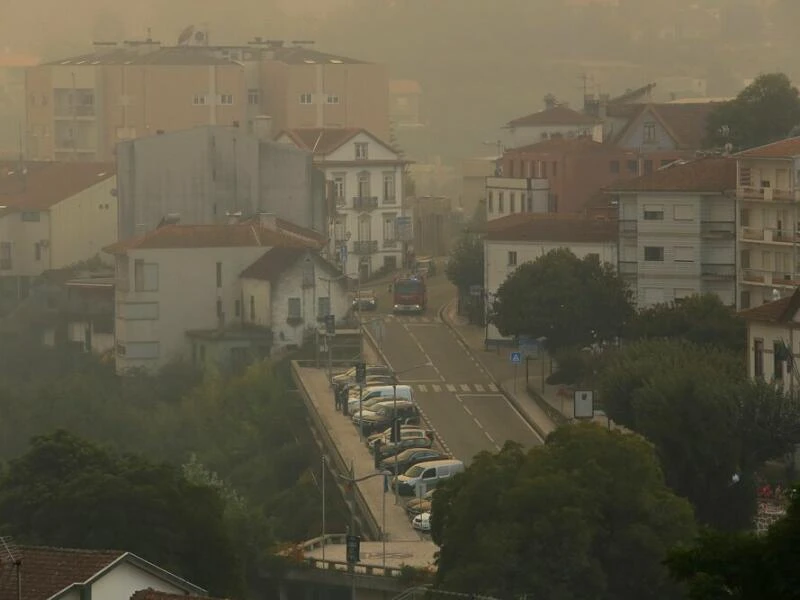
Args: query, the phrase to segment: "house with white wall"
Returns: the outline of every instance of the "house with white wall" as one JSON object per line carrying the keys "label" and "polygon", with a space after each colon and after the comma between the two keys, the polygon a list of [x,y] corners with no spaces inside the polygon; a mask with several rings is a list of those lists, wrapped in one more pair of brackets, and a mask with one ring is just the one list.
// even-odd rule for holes
{"label": "house with white wall", "polygon": [[116,178],[114,164],[71,162],[0,162],[0,299],[18,300],[27,296],[31,281],[46,271],[62,268],[101,255],[102,248],[116,240],[117,222]]}
{"label": "house with white wall", "polygon": [[195,597],[207,597],[206,590],[129,552],[109,550],[92,550],[31,546],[24,546],[14,549],[20,564],[10,560],[0,561],[0,599],[18,598],[18,581],[22,584],[23,600],[77,600],[82,597],[94,600],[127,600],[140,590],[154,590],[159,592]]}
{"label": "house with white wall", "polygon": [[601,119],[574,110],[548,97],[545,101],[545,109],[509,121],[503,128],[508,132],[506,147],[516,148],[533,144],[555,137],[571,138],[578,137],[589,137],[595,141],[603,142],[603,124]]}
{"label": "house with white wall", "polygon": [[747,362],[748,376],[753,379],[761,379],[778,385],[788,392],[796,392],[800,383],[800,372],[796,365],[800,352],[800,288],[796,288],[791,295],[738,312],[745,321],[747,329]]}
{"label": "house with white wall", "polygon": [[[145,235],[118,242],[106,250],[116,258],[116,291],[115,346],[117,372],[126,373],[133,369],[156,370],[173,360],[190,360],[196,364],[213,362],[235,367],[269,355],[279,349],[300,344],[317,329],[317,312],[329,305],[340,312],[334,315],[340,320],[346,313],[346,290],[341,285],[330,287],[322,276],[338,277],[337,271],[318,255],[325,241],[320,235],[269,215],[262,215],[256,219],[238,223],[214,225],[164,225]],[[328,297],[329,288],[336,296],[327,303],[319,298]]]}
{"label": "house with white wall", "polygon": [[731,193],[736,181],[736,160],[728,157],[711,157],[668,166],[643,176],[615,183],[608,190],[617,201],[619,230],[619,273],[629,284],[639,308],[670,302],[698,294],[713,293],[729,306],[736,305],[737,250],[736,243],[737,222],[736,205]]}
{"label": "house with white wall", "polygon": [[[484,289],[490,302],[503,282],[522,264],[534,261],[553,250],[567,248],[581,259],[594,254],[601,263],[617,265],[617,224],[612,220],[590,219],[578,215],[518,213],[488,222],[484,242]],[[508,339],[500,334],[494,324],[489,323],[487,330],[487,342],[500,342]]]}
{"label": "house with white wall", "polygon": [[332,129],[310,128],[285,130],[278,135],[277,141],[292,144],[313,154],[315,167],[323,171],[331,186],[330,254],[339,257],[345,273],[357,273],[364,279],[380,268],[394,269],[403,266],[405,240],[400,239],[402,232],[397,219],[403,216],[403,171],[407,161],[389,144],[364,129],[346,128]]}

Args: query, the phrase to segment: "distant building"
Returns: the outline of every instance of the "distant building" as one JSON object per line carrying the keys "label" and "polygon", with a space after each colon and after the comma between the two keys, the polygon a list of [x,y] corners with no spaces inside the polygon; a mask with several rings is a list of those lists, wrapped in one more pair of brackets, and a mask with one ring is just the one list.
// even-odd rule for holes
{"label": "distant building", "polygon": [[549,180],[545,178],[527,177],[499,177],[491,176],[485,178],[486,218],[490,221],[501,218],[510,214],[521,213],[542,213],[555,212],[554,200],[550,193]]}
{"label": "distant building", "polygon": [[38,58],[31,56],[0,51],[0,158],[18,157],[24,149],[25,115],[26,102],[25,89],[25,69],[39,63]]}
{"label": "distant building", "polygon": [[183,225],[223,223],[230,219],[251,217],[259,213],[272,213],[295,224],[326,234],[329,220],[324,175],[313,168],[311,155],[307,152],[271,141],[268,121],[257,121],[265,130],[253,135],[240,128],[227,126],[206,126],[156,135],[120,143],[117,152],[117,168],[119,175],[119,239],[142,234],[153,229],[164,219],[173,214]]}
{"label": "distant building", "polygon": [[407,197],[404,202],[405,214],[410,217],[413,228],[413,243],[408,246],[409,253],[418,258],[423,256],[438,257],[447,256],[451,250],[453,242],[461,232],[469,215],[465,215],[460,207],[456,207],[451,199],[447,197],[423,196]]}
{"label": "distant building", "polygon": [[555,137],[571,138],[578,137],[587,137],[598,142],[603,141],[603,128],[601,120],[594,116],[585,114],[556,103],[555,98],[547,97],[545,103],[545,109],[509,121],[505,126],[510,136],[508,147],[515,148],[531,145]]}
{"label": "distant building", "polygon": [[[491,300],[503,282],[522,264],[533,261],[554,249],[567,248],[580,258],[595,254],[601,263],[617,264],[617,225],[615,221],[590,219],[576,215],[547,215],[518,213],[489,222],[484,240],[485,281],[484,288]],[[487,326],[487,342],[508,341],[490,322]]]}
{"label": "distant building", "polygon": [[364,129],[293,129],[281,132],[276,139],[280,143],[293,145],[312,154],[315,166],[324,172],[326,180],[330,182],[333,199],[329,234],[331,255],[338,255],[344,271],[349,274],[358,273],[364,279],[379,268],[394,269],[402,267],[404,242],[398,220],[403,216],[403,170],[407,162],[389,144]]}
{"label": "distant building", "polygon": [[639,308],[676,301],[692,295],[710,293],[717,295],[723,303],[733,307],[736,303],[737,259],[736,239],[737,223],[736,207],[730,192],[736,182],[736,159],[715,156],[661,169],[651,174],[613,184],[608,190],[617,198],[619,221],[619,273],[629,282]]}
{"label": "distant building", "polygon": [[471,218],[479,208],[485,213],[486,209],[486,178],[497,175],[497,156],[491,157],[466,159],[462,161],[460,199],[466,217]]}
{"label": "distant building", "polygon": [[392,124],[400,128],[412,128],[424,126],[421,109],[422,89],[418,81],[411,80],[389,80],[389,93],[390,107],[389,114]]}

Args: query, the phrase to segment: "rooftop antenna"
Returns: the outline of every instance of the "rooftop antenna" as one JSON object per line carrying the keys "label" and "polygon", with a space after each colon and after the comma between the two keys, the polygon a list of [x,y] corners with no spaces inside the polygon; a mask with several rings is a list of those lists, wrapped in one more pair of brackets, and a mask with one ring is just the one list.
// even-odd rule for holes
{"label": "rooftop antenna", "polygon": [[14,566],[16,570],[16,600],[22,600],[22,595],[21,565],[22,563],[21,554],[11,536],[0,536],[0,566],[4,562],[8,562]]}

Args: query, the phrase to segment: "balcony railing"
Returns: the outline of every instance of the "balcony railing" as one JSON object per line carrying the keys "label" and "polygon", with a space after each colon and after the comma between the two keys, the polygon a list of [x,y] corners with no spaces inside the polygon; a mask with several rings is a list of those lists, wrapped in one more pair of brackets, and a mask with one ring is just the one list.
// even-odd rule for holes
{"label": "balcony railing", "polygon": [[361,255],[377,253],[378,249],[378,240],[368,240],[366,241],[355,241],[354,244],[353,253]]}
{"label": "balcony railing", "polygon": [[388,205],[392,205],[397,203],[397,197],[395,196],[385,196],[383,199],[383,204]]}
{"label": "balcony railing", "polygon": [[378,198],[373,196],[358,196],[353,198],[353,209],[361,211],[366,211],[375,209],[378,205]]}
{"label": "balcony railing", "polygon": [[95,117],[96,113],[94,105],[76,105],[70,106],[56,106],[55,113],[55,117],[58,119],[68,119],[76,117],[81,118],[91,117],[91,118]]}
{"label": "balcony railing", "polygon": [[620,220],[619,222],[621,235],[635,235],[637,232],[637,220]]}
{"label": "balcony railing", "polygon": [[736,266],[733,264],[725,264],[703,263],[701,265],[701,273],[702,277],[714,279],[723,279],[734,278],[736,274]]}
{"label": "balcony railing", "polygon": [[387,249],[391,249],[396,248],[399,246],[399,241],[394,239],[386,239],[388,240],[383,240],[383,248]]}
{"label": "balcony railing", "polygon": [[742,227],[740,238],[743,241],[752,241],[772,243],[785,243],[790,244],[800,241],[800,232],[795,232],[788,228],[768,228]]}
{"label": "balcony railing", "polygon": [[623,277],[630,276],[636,276],[638,273],[638,263],[635,261],[619,261],[619,272]]}
{"label": "balcony railing", "polygon": [[334,202],[336,207],[346,207],[346,198],[343,196],[337,196],[335,197],[334,198]]}
{"label": "balcony railing", "polygon": [[751,284],[782,287],[780,286],[796,287],[800,281],[800,275],[789,272],[781,271],[774,271],[759,269],[743,269],[741,278],[742,282]]}
{"label": "balcony railing", "polygon": [[780,202],[792,202],[796,200],[796,193],[791,190],[767,187],[763,188],[757,187],[742,186],[737,189],[737,194],[740,198],[754,200],[758,200]]}
{"label": "balcony railing", "polygon": [[736,231],[735,223],[731,221],[703,221],[701,224],[701,236],[708,238],[734,238]]}

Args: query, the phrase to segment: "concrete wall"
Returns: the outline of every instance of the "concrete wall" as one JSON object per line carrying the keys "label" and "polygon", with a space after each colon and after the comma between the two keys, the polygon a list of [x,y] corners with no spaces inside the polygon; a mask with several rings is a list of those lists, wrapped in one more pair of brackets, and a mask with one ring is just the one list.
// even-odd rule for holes
{"label": "concrete wall", "polygon": [[263,212],[269,212],[299,225],[323,232],[327,230],[327,214],[324,201],[324,191],[320,204],[315,203],[320,200],[319,180],[315,183],[311,155],[290,145],[272,142],[261,142],[259,157],[260,196],[257,209]]}

